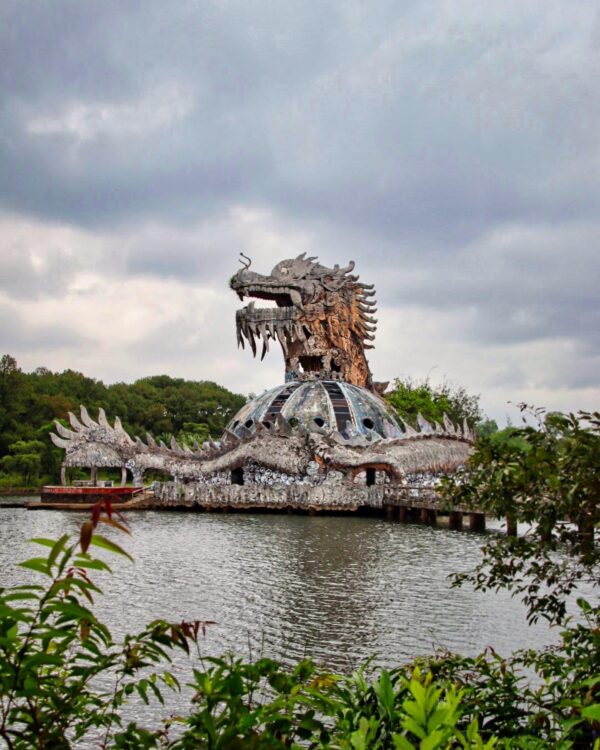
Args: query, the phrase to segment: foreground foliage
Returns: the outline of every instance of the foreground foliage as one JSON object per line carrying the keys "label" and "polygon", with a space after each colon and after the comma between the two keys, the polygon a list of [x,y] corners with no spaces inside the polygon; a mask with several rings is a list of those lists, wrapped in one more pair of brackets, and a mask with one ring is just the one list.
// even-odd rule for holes
{"label": "foreground foliage", "polygon": [[456,577],[456,584],[470,582],[479,590],[506,588],[523,597],[531,623],[542,617],[552,624],[561,624],[567,618],[567,599],[580,585],[595,586],[600,579],[600,548],[593,543],[594,528],[600,524],[600,413],[550,414],[521,405],[522,411],[536,418],[538,424],[525,426],[507,440],[499,441],[492,438],[479,441],[464,471],[445,480],[444,491],[450,504],[478,508],[491,515],[527,525],[528,532],[518,537],[498,536],[485,545],[483,560],[474,571]]}

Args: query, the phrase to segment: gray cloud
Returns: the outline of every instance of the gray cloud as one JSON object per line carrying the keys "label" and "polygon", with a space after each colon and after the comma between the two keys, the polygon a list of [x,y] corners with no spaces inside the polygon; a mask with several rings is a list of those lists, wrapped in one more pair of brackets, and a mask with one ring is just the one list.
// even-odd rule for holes
{"label": "gray cloud", "polygon": [[[101,2],[6,0],[0,10],[0,212],[38,228],[13,237],[5,225],[0,234],[0,289],[13,300],[63,296],[72,303],[78,285],[97,290],[125,278],[222,289],[234,269],[239,250],[251,253],[258,269],[266,272],[280,259],[308,249],[329,264],[354,258],[364,281],[375,281],[389,326],[413,316],[438,320],[438,331],[428,328],[431,347],[453,358],[445,347],[449,334],[463,357],[467,347],[498,360],[480,375],[492,388],[505,389],[538,379],[557,389],[599,387],[594,375],[600,328],[599,281],[600,133],[600,14],[593,4],[528,0],[508,9],[504,2],[445,4],[427,0],[366,6],[332,0],[323,3],[223,2]],[[172,329],[194,329],[193,320],[173,314],[155,340],[144,336],[136,356],[143,367],[144,347],[166,346],[161,365],[193,369],[180,348],[172,345]],[[540,343],[570,346],[569,367],[536,361],[522,349]],[[226,341],[189,335],[185,347],[208,347],[227,362]],[[390,363],[395,355],[382,327],[379,338]],[[440,359],[423,351],[419,361],[426,370]],[[56,226],[79,232],[75,239],[55,233]],[[16,328],[33,347],[33,329]],[[454,322],[451,333],[441,331],[446,320]],[[117,359],[105,371],[118,372]],[[44,245],[45,226],[53,238]]]}
{"label": "gray cloud", "polygon": [[276,205],[280,211],[368,228],[375,235],[437,240],[447,246],[475,236],[489,226],[507,219],[585,217],[598,211],[598,182],[589,169],[590,150],[598,154],[596,139],[600,117],[594,72],[599,70],[598,54],[591,41],[593,11],[557,2],[544,14],[534,2],[501,19],[475,3],[452,10],[427,1],[398,8],[386,3],[367,13],[340,3],[268,5],[242,3],[108,4],[92,6],[66,2],[45,9],[37,4],[8,3],[4,25],[3,181],[0,185],[9,208],[85,223],[106,225],[148,215],[179,222],[214,214],[236,200]]}
{"label": "gray cloud", "polygon": [[60,349],[76,350],[91,344],[88,340],[78,332],[73,326],[66,324],[62,327],[52,326],[41,323],[33,324],[24,320],[21,315],[10,306],[0,302],[0,344],[3,354],[7,352],[18,355],[34,351],[38,354]]}
{"label": "gray cloud", "polygon": [[30,300],[45,295],[60,295],[67,289],[76,272],[81,266],[81,261],[59,247],[52,247],[46,248],[43,256],[38,260],[31,255],[30,248],[22,239],[7,238],[0,254],[0,290],[10,297]]}

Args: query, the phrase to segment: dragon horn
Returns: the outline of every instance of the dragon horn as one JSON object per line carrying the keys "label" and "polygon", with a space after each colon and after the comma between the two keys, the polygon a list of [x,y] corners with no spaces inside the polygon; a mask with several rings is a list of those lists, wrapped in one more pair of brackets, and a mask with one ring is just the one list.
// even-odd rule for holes
{"label": "dragon horn", "polygon": [[[251,265],[251,259],[247,256],[243,254],[245,253],[240,252],[240,256],[241,258],[240,262],[244,267],[245,271],[249,269]],[[247,264],[243,261],[247,261]]]}
{"label": "dragon horn", "polygon": [[339,270],[340,273],[344,275],[349,273],[353,270],[355,266],[355,262],[352,260],[350,260],[348,266]]}
{"label": "dragon horn", "polygon": [[306,252],[304,252],[297,256],[296,260],[303,260],[305,258],[306,254]]}

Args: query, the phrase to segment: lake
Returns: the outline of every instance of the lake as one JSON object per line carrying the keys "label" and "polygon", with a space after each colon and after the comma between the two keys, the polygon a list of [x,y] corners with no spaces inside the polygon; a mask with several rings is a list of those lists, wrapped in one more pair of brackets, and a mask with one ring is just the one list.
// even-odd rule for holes
{"label": "lake", "polygon": [[[249,658],[265,655],[289,661],[308,655],[331,669],[348,672],[375,653],[375,664],[393,666],[441,647],[473,655],[490,645],[504,655],[520,647],[538,647],[554,640],[556,633],[542,624],[528,628],[522,605],[505,593],[480,594],[467,587],[452,589],[447,574],[473,567],[479,559],[483,535],[355,516],[312,516],[290,515],[154,512],[128,513],[133,536],[118,535],[117,540],[133,555],[135,563],[111,555],[107,557],[115,575],[98,577],[106,595],[98,599],[97,611],[117,634],[137,630],[152,618],[216,620],[201,645],[204,654],[219,654],[229,650]],[[26,543],[31,536],[58,537],[66,532],[76,533],[84,514],[6,509],[0,510],[0,586],[23,580],[31,575],[13,563],[43,553],[43,549]]]}

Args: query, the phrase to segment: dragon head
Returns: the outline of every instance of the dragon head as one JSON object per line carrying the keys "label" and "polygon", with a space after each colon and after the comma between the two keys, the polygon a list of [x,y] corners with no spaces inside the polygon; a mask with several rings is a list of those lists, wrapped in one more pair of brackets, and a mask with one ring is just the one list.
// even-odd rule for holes
{"label": "dragon head", "polygon": [[[341,379],[353,384],[374,389],[364,350],[371,348],[377,321],[371,316],[376,312],[373,285],[360,284],[358,275],[353,275],[354,261],[342,268],[338,265],[329,269],[303,253],[296,258],[282,261],[276,265],[268,277],[250,270],[251,261],[241,253],[243,267],[232,277],[230,285],[243,302],[246,297],[253,298],[247,306],[237,311],[236,320],[238,344],[244,347],[246,339],[256,356],[258,339],[262,339],[262,359],[268,351],[270,340],[278,340],[283,350],[287,379]],[[276,305],[269,307],[255,307],[255,299],[271,301]]]}

